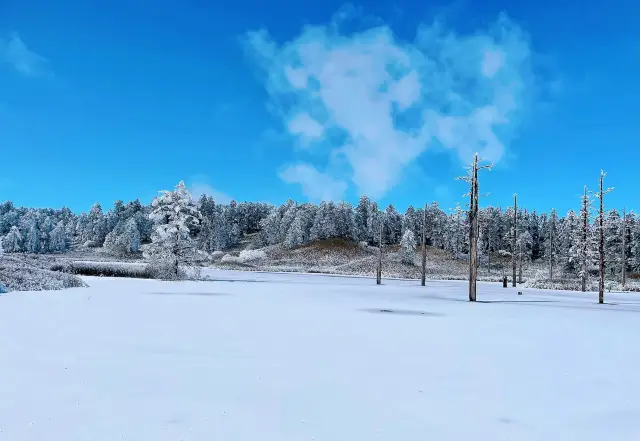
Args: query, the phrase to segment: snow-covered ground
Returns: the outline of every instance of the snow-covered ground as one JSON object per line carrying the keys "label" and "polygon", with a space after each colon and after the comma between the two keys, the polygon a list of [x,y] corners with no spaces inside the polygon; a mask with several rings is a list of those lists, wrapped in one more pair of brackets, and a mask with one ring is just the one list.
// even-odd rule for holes
{"label": "snow-covered ground", "polygon": [[640,347],[635,340],[640,331],[640,297],[636,294],[608,294],[610,305],[596,305],[597,294],[525,290],[522,296],[497,284],[479,284],[478,304],[466,303],[466,284],[459,282],[429,282],[426,288],[413,281],[387,281],[379,287],[370,279],[291,274],[268,274],[208,270],[211,282],[164,282],[149,280],[84,278],[91,288],[41,292],[13,292],[0,297],[0,440],[175,441],[179,440],[262,441],[448,440],[589,441],[640,439]]}

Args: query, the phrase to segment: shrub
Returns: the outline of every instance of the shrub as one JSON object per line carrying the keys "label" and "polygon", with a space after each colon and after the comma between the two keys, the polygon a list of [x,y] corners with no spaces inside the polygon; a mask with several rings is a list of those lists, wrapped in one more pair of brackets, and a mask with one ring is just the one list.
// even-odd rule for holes
{"label": "shrub", "polygon": [[143,279],[155,278],[147,266],[138,264],[125,264],[110,262],[87,262],[77,261],[67,264],[56,264],[52,265],[51,269],[57,271],[63,271],[78,275],[104,277],[145,278]]}
{"label": "shrub", "polygon": [[74,275],[70,274],[52,271],[50,269],[39,267],[26,260],[15,257],[11,257],[5,256],[0,262],[0,290],[6,291],[27,291],[58,290],[67,288],[84,287],[88,286],[82,280]]}
{"label": "shrub", "polygon": [[262,250],[244,250],[240,252],[239,261],[242,263],[266,259],[267,257],[266,253]]}

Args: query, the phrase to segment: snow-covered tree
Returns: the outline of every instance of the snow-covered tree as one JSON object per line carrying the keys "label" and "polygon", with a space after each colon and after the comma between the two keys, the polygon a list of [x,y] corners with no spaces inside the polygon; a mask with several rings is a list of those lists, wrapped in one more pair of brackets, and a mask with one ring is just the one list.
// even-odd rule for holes
{"label": "snow-covered tree", "polygon": [[32,222],[28,230],[26,238],[24,245],[24,250],[29,253],[38,253],[41,251],[40,232],[36,223]]}
{"label": "snow-covered tree", "polygon": [[127,220],[123,218],[119,221],[115,228],[108,234],[105,240],[104,247],[105,251],[113,255],[122,256],[139,252],[141,248],[141,238],[137,222],[135,217],[132,217]]}
{"label": "snow-covered tree", "polygon": [[354,220],[356,231],[357,240],[371,242],[373,237],[370,237],[369,232],[368,222],[370,221],[370,217],[371,203],[368,197],[362,195],[355,210],[354,216]]}
{"label": "snow-covered tree", "polygon": [[17,253],[23,251],[23,238],[17,226],[13,225],[10,230],[3,240],[4,248],[7,253]]}
{"label": "snow-covered tree", "polygon": [[274,209],[261,221],[262,238],[265,245],[274,245],[278,243],[279,239],[279,235],[280,215],[278,210]]}
{"label": "snow-covered tree", "polygon": [[163,191],[161,195],[155,198],[151,204],[152,210],[149,215],[150,219],[154,222],[155,227],[152,237],[152,243],[147,248],[146,253],[156,268],[161,268],[161,277],[174,278],[179,278],[180,272],[179,265],[192,264],[197,254],[192,234],[192,229],[200,224],[201,214],[182,180],[176,187],[174,191]]}
{"label": "snow-covered tree", "polygon": [[48,247],[48,251],[53,252],[64,252],[67,248],[67,239],[65,226],[63,221],[59,221],[57,225],[53,228],[49,234]]}
{"label": "snow-covered tree", "polygon": [[407,229],[404,233],[400,242],[400,255],[402,263],[410,264],[414,264],[416,245],[416,241],[414,233],[411,229]]}

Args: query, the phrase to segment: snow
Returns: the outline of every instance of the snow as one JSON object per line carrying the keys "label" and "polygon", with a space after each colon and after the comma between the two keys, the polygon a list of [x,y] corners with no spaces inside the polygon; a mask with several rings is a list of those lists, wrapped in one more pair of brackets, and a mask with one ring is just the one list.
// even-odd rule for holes
{"label": "snow", "polygon": [[86,277],[89,288],[42,292],[14,292],[0,296],[0,441],[69,440],[111,441],[115,440],[334,441],[376,440],[401,441],[448,440],[588,441],[640,439],[640,378],[637,374],[640,348],[633,340],[640,330],[640,297],[635,294],[606,294],[607,305],[596,305],[597,294],[547,291],[504,289],[498,284],[479,283],[478,298],[489,303],[467,303],[465,283],[428,281],[426,288],[413,281],[386,280],[378,287],[373,279],[205,270],[214,282],[184,282]]}

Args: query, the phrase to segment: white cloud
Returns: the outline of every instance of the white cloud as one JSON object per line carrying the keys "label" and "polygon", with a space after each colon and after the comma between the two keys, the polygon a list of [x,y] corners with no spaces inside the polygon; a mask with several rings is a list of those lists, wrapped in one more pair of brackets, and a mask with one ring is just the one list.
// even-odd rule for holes
{"label": "white cloud", "polygon": [[300,136],[303,145],[307,145],[308,143],[323,137],[324,133],[324,127],[320,124],[307,113],[303,112],[295,115],[293,117],[288,123],[288,129],[291,134]]}
{"label": "white cloud", "polygon": [[0,61],[8,63],[17,71],[25,76],[32,77],[41,76],[47,74],[49,70],[49,63],[47,59],[29,49],[17,33],[13,32],[6,38],[0,38]]}
{"label": "white cloud", "polygon": [[199,199],[202,195],[206,195],[212,197],[216,203],[224,204],[228,204],[232,199],[231,197],[224,193],[215,189],[209,184],[200,180],[193,180],[188,187],[194,199]]}
{"label": "white cloud", "polygon": [[499,70],[501,68],[504,61],[504,53],[500,50],[487,50],[483,55],[482,67],[481,67],[483,75],[490,78],[494,76]]}
{"label": "white cloud", "polygon": [[343,181],[334,178],[325,173],[319,171],[311,165],[300,163],[302,164],[292,165],[280,172],[280,177],[286,182],[300,184],[305,195],[312,200],[323,201],[338,201],[342,199],[347,188],[347,184]]}
{"label": "white cloud", "polygon": [[[433,141],[453,150],[467,163],[476,150],[487,160],[499,161],[528,103],[527,91],[532,79],[529,43],[520,28],[502,15],[489,29],[462,36],[438,23],[420,26],[413,41],[400,41],[388,26],[380,25],[361,32],[342,32],[341,27],[346,18],[342,14],[328,25],[307,27],[295,38],[280,45],[264,30],[249,32],[245,40],[248,49],[263,72],[271,107],[292,136],[305,143],[313,142],[325,156],[323,179],[339,182],[350,181],[362,192],[374,198],[381,197],[399,182],[406,167],[415,161]],[[316,182],[313,166],[306,166],[307,180]]]}

